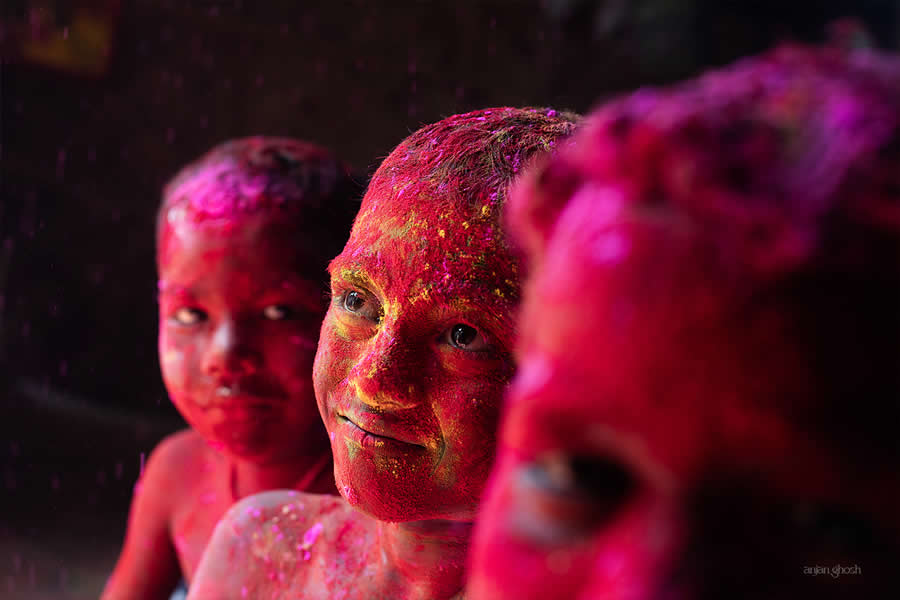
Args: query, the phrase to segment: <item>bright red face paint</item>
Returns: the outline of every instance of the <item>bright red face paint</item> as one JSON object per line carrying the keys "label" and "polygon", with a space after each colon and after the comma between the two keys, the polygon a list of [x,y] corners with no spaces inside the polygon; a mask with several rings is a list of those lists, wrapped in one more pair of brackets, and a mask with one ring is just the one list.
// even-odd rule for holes
{"label": "bright red face paint", "polygon": [[349,502],[379,520],[398,521],[443,518],[471,518],[492,461],[499,398],[514,368],[508,352],[513,339],[513,311],[518,299],[518,261],[506,244],[498,222],[508,182],[533,153],[547,149],[572,129],[572,122],[551,110],[494,109],[452,117],[419,131],[393,151],[372,180],[347,245],[330,266],[333,300],[324,322],[314,372],[317,400],[332,443],[338,489]]}
{"label": "bright red face paint", "polygon": [[900,333],[897,206],[900,62],[864,53],[848,59],[831,53],[787,49],[667,92],[644,91],[600,110],[571,146],[512,196],[512,217],[531,254],[516,354],[520,364],[507,401],[497,462],[475,533],[470,599],[756,599],[896,597],[900,590],[893,566],[900,557],[900,480],[896,431],[898,390],[896,340]]}
{"label": "bright red face paint", "polygon": [[287,459],[302,452],[320,436],[310,377],[322,307],[321,292],[315,282],[298,275],[307,271],[304,255],[298,248],[296,228],[289,221],[263,212],[225,220],[196,223],[169,223],[162,237],[160,257],[160,324],[159,349],[162,372],[170,396],[190,425],[215,447],[232,456],[263,464]]}
{"label": "bright red face paint", "polygon": [[[513,369],[509,354],[518,275],[496,222],[496,206],[486,201],[466,210],[425,195],[369,194],[347,245],[331,266],[333,301],[326,318],[314,373],[319,407],[332,439],[338,488],[349,502],[381,520],[407,520],[467,515],[472,512],[489,469],[494,447],[498,400]],[[392,207],[390,214],[380,208],[383,203]]]}

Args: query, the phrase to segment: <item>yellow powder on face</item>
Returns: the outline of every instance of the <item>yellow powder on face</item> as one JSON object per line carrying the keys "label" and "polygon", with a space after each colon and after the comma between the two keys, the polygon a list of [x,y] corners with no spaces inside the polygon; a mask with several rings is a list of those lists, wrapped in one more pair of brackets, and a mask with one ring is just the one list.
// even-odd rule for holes
{"label": "yellow powder on face", "polygon": [[380,370],[377,362],[373,361],[370,365],[369,369],[366,374],[366,379],[372,379],[376,377]]}
{"label": "yellow powder on face", "polygon": [[389,474],[395,479],[401,479],[402,475],[410,472],[411,466],[403,464],[400,460],[390,457],[376,456],[375,462],[380,473]]}
{"label": "yellow powder on face", "polygon": [[[329,319],[329,324],[334,331],[335,335],[339,338],[343,340],[349,340],[350,338],[348,326],[339,319],[335,318]],[[330,358],[330,353],[328,355]]]}
{"label": "yellow powder on face", "polygon": [[422,288],[418,295],[414,296],[410,298],[410,304],[413,305],[420,300],[425,301],[429,300],[430,296],[429,290],[422,281],[423,280],[419,279],[416,287]]}
{"label": "yellow powder on face", "polygon": [[347,448],[348,456],[349,460],[353,461],[361,450],[361,446],[355,442],[346,437],[345,436],[344,441]]}

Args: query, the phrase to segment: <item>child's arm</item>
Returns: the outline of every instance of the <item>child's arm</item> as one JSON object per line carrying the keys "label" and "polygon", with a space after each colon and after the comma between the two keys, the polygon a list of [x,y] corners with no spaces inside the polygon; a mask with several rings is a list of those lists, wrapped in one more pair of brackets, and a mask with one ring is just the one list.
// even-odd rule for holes
{"label": "child's arm", "polygon": [[170,535],[169,522],[177,485],[177,463],[174,459],[176,436],[171,436],[158,445],[149,458],[144,472],[136,485],[131,506],[125,542],[114,571],[103,592],[102,600],[167,600],[177,584],[181,573],[176,554]]}

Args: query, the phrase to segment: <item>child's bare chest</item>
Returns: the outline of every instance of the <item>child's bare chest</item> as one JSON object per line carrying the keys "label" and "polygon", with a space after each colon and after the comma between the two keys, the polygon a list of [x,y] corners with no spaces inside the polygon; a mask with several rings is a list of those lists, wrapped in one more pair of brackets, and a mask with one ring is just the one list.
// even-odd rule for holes
{"label": "child's bare chest", "polygon": [[213,473],[205,473],[182,494],[178,505],[173,512],[170,522],[170,534],[184,578],[189,582],[192,578],[205,548],[209,541],[217,523],[232,504],[232,495],[227,486],[222,483],[223,478]]}

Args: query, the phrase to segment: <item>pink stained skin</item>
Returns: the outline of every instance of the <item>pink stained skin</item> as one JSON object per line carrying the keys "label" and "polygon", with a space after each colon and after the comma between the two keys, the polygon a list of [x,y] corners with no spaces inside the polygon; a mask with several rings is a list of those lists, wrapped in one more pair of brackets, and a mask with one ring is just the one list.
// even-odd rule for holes
{"label": "pink stained skin", "polygon": [[518,301],[518,260],[507,245],[498,222],[508,182],[532,154],[549,148],[573,129],[571,119],[543,109],[491,109],[449,118],[416,132],[386,159],[372,180],[344,251],[331,263],[332,302],[322,327],[314,371],[314,385],[321,415],[331,438],[337,485],[344,503],[304,494],[269,493],[240,503],[220,522],[191,591],[191,598],[231,598],[252,597],[438,599],[458,597],[463,585],[465,556],[473,518],[492,461],[499,400],[514,368],[508,350],[514,341],[513,314]]}
{"label": "pink stained skin", "polygon": [[[568,147],[514,191],[510,203],[511,230],[530,251],[517,350],[519,367],[506,402],[497,461],[476,528],[467,597],[474,600],[582,599],[629,600],[897,598],[900,592],[895,566],[900,558],[897,380],[898,223],[900,60],[871,53],[843,56],[824,51],[785,48],[667,92],[641,92],[600,109]],[[766,139],[774,120],[786,136]],[[730,122],[741,128],[724,136]]]}
{"label": "pink stained skin", "polygon": [[[324,266],[318,246],[328,245],[309,233],[300,202],[341,201],[324,189],[310,188],[306,197],[286,186],[303,179],[268,163],[268,153],[277,153],[289,168],[316,168],[316,160],[338,165],[319,148],[288,139],[250,138],[226,143],[183,171],[168,190],[160,216],[158,259],[159,275],[159,355],[163,378],[171,399],[192,429],[168,436],[153,452],[135,490],[125,544],[115,570],[104,591],[103,599],[168,598],[180,577],[190,582],[218,519],[239,499],[265,490],[291,488],[323,493],[335,493],[327,435],[319,421],[310,377],[318,333],[325,307],[323,281],[314,274]],[[232,194],[232,182],[256,182],[257,195]],[[291,202],[269,200],[261,182],[281,191]]]}

